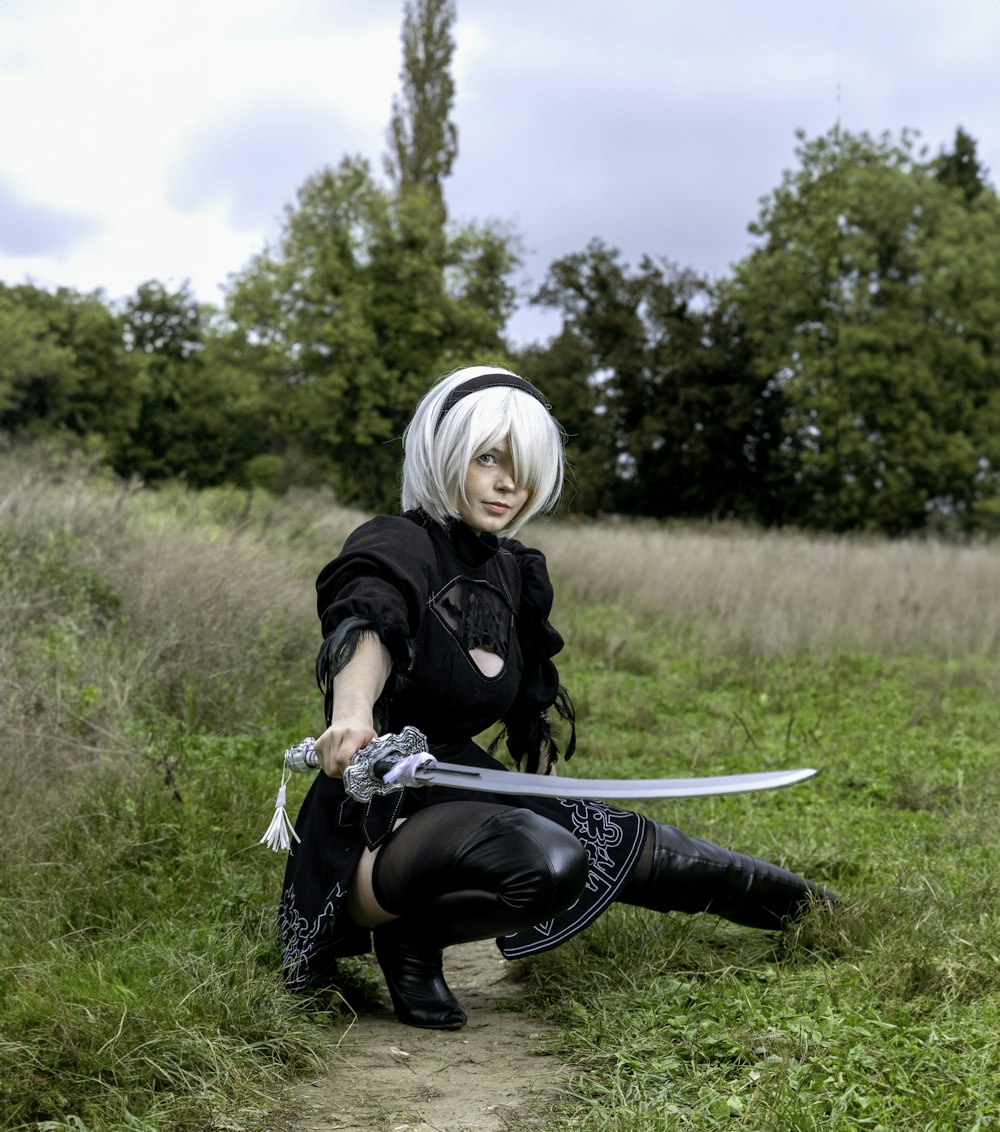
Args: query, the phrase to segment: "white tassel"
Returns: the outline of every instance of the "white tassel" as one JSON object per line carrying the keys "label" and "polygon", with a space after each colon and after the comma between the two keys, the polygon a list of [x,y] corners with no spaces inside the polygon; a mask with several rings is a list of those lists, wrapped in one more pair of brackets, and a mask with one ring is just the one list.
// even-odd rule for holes
{"label": "white tassel", "polygon": [[291,837],[298,843],[300,840],[286,811],[286,784],[288,777],[288,771],[284,770],[276,801],[274,814],[268,829],[260,840],[260,844],[265,844],[274,852],[287,851],[291,848]]}

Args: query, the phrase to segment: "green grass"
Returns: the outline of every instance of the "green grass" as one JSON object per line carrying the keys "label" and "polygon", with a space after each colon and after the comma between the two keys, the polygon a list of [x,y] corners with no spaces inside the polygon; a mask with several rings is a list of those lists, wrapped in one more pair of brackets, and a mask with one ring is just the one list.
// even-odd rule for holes
{"label": "green grass", "polygon": [[[815,916],[784,936],[753,932],[707,917],[662,916],[618,907],[581,937],[527,965],[532,1007],[561,1023],[559,1053],[577,1068],[572,1094],[550,1126],[587,1132],[634,1129],[967,1129],[997,1127],[1000,1117],[1000,860],[995,820],[1000,804],[999,707],[996,664],[853,656],[825,660],[677,656],[650,632],[635,647],[638,672],[611,665],[604,650],[591,648],[563,673],[580,692],[582,748],[575,773],[718,773],[794,765],[818,766],[821,777],[772,794],[639,804],[650,816],[796,869],[838,891],[848,906],[843,916]],[[584,643],[600,638],[603,614],[582,612],[574,629]]]}
{"label": "green grass", "polygon": [[[7,630],[0,642],[0,728],[3,738],[4,837],[0,843],[0,1128],[88,1132],[272,1128],[279,1086],[292,1074],[314,1069],[351,1012],[335,1000],[305,1005],[284,994],[274,936],[275,907],[282,862],[257,844],[273,806],[283,746],[317,724],[318,708],[307,657],[314,635],[306,582],[296,575],[281,531],[268,543],[244,522],[240,532],[183,512],[172,495],[150,496],[83,474],[10,459],[0,464],[0,602]],[[205,499],[202,508],[217,510],[221,500]]]}
{"label": "green grass", "polygon": [[281,862],[257,846],[277,780],[273,755],[283,746],[279,734],[263,734],[252,740],[199,735],[161,741],[158,761],[124,779],[99,774],[65,812],[39,828],[29,856],[9,848],[4,863],[3,926],[0,942],[0,1007],[4,1023],[0,1052],[0,1109],[9,1128],[77,1117],[87,1128],[204,1129],[225,1110],[251,1123],[271,1111],[274,1089],[289,1072],[316,1067],[328,1039],[323,1013],[307,1012],[283,993],[273,935],[274,903]]}
{"label": "green grass", "polygon": [[[256,844],[271,814],[281,748],[319,725],[320,705],[310,669],[315,640],[311,577],[358,518],[315,496],[282,501],[232,492],[153,494],[22,455],[0,459],[0,723],[5,836],[0,842],[0,1129],[42,1132],[259,1132],[279,1126],[281,1084],[322,1064],[352,1015],[342,1000],[302,1001],[284,995],[272,929],[283,861]],[[1000,846],[1000,656],[911,647],[900,602],[884,653],[844,646],[790,650],[782,634],[757,634],[753,602],[713,601],[707,560],[698,559],[700,602],[688,625],[675,633],[623,592],[607,603],[563,597],[554,615],[569,644],[560,670],[578,705],[580,745],[572,773],[647,777],[813,765],[821,776],[776,793],[636,805],[657,819],[799,870],[839,892],[848,910],[834,919],[815,916],[781,937],[704,917],[664,916],[618,907],[566,946],[524,964],[528,1007],[557,1021],[559,1054],[574,1067],[573,1089],[547,1118],[549,1130],[700,1129],[982,1129],[1000,1127]],[[363,961],[345,964],[344,996],[368,992],[371,968]],[[744,532],[731,543],[714,534],[729,566],[754,540]],[[921,601],[918,640],[933,630],[928,601]],[[945,570],[947,547],[918,558]],[[948,623],[972,626],[975,616],[952,608]],[[878,565],[877,546],[866,542],[864,563]],[[587,588],[564,576],[563,595]],[[306,784],[291,783],[293,809]]]}

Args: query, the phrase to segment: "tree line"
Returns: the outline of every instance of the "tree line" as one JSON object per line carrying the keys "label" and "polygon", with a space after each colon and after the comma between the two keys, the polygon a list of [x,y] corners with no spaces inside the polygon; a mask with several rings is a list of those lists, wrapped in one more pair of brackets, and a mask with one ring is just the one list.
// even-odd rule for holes
{"label": "tree line", "polygon": [[451,112],[454,0],[408,0],[404,13],[402,82],[388,131],[384,181],[357,157],[317,171],[299,188],[276,240],[233,277],[220,308],[198,302],[189,289],[150,280],[117,304],[100,294],[0,284],[0,430],[12,437],[71,437],[96,449],[116,472],[153,483],[181,476],[196,488],[225,482],[280,491],[297,484],[329,483],[344,503],[377,510],[394,506],[401,431],[430,378],[464,363],[508,364],[539,383],[568,432],[573,481],[566,506],[574,513],[727,518],[819,530],[909,532],[930,526],[960,532],[1000,530],[1000,200],[977,156],[975,140],[958,128],[952,148],[930,157],[908,132],[896,138],[832,129],[816,139],[800,136],[795,160],[750,226],[756,246],[726,277],[714,282],[653,254],[633,265],[599,239],[551,264],[529,302],[556,311],[562,328],[548,341],[515,348],[504,332],[517,303],[518,234],[497,224],[451,222],[442,186],[459,152]]}

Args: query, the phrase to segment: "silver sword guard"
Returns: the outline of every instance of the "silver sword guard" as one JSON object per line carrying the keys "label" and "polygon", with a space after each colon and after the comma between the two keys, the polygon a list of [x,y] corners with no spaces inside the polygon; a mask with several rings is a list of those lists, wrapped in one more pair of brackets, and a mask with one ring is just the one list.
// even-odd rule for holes
{"label": "silver sword guard", "polygon": [[[408,756],[427,753],[427,738],[414,726],[405,726],[400,733],[378,736],[357,752],[344,772],[343,779],[346,792],[357,801],[367,803],[371,798],[401,791],[404,787],[403,783],[385,783],[382,778],[395,764]],[[320,764],[315,752],[315,739],[307,738],[284,752],[285,767],[293,771],[303,771],[317,768]]]}
{"label": "silver sword guard", "polygon": [[343,775],[344,788],[351,797],[360,802],[367,803],[375,795],[381,796],[401,791],[404,787],[402,783],[388,783],[383,780],[385,775],[395,764],[412,755],[424,754],[427,750],[427,739],[417,728],[407,725],[398,733],[378,736],[356,753]]}

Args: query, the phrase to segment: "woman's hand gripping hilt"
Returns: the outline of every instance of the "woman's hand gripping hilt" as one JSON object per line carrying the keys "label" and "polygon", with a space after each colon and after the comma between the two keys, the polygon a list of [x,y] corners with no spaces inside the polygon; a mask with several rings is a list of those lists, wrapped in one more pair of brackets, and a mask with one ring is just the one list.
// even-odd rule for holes
{"label": "woman's hand gripping hilt", "polygon": [[[379,736],[357,752],[343,774],[345,791],[358,802],[367,803],[373,797],[401,791],[408,784],[404,781],[384,781],[385,777],[398,763],[407,758],[427,754],[427,739],[416,727],[405,726],[400,733]],[[318,768],[320,764],[315,748],[315,739],[307,738],[284,752],[284,764],[289,770],[299,772]]]}

